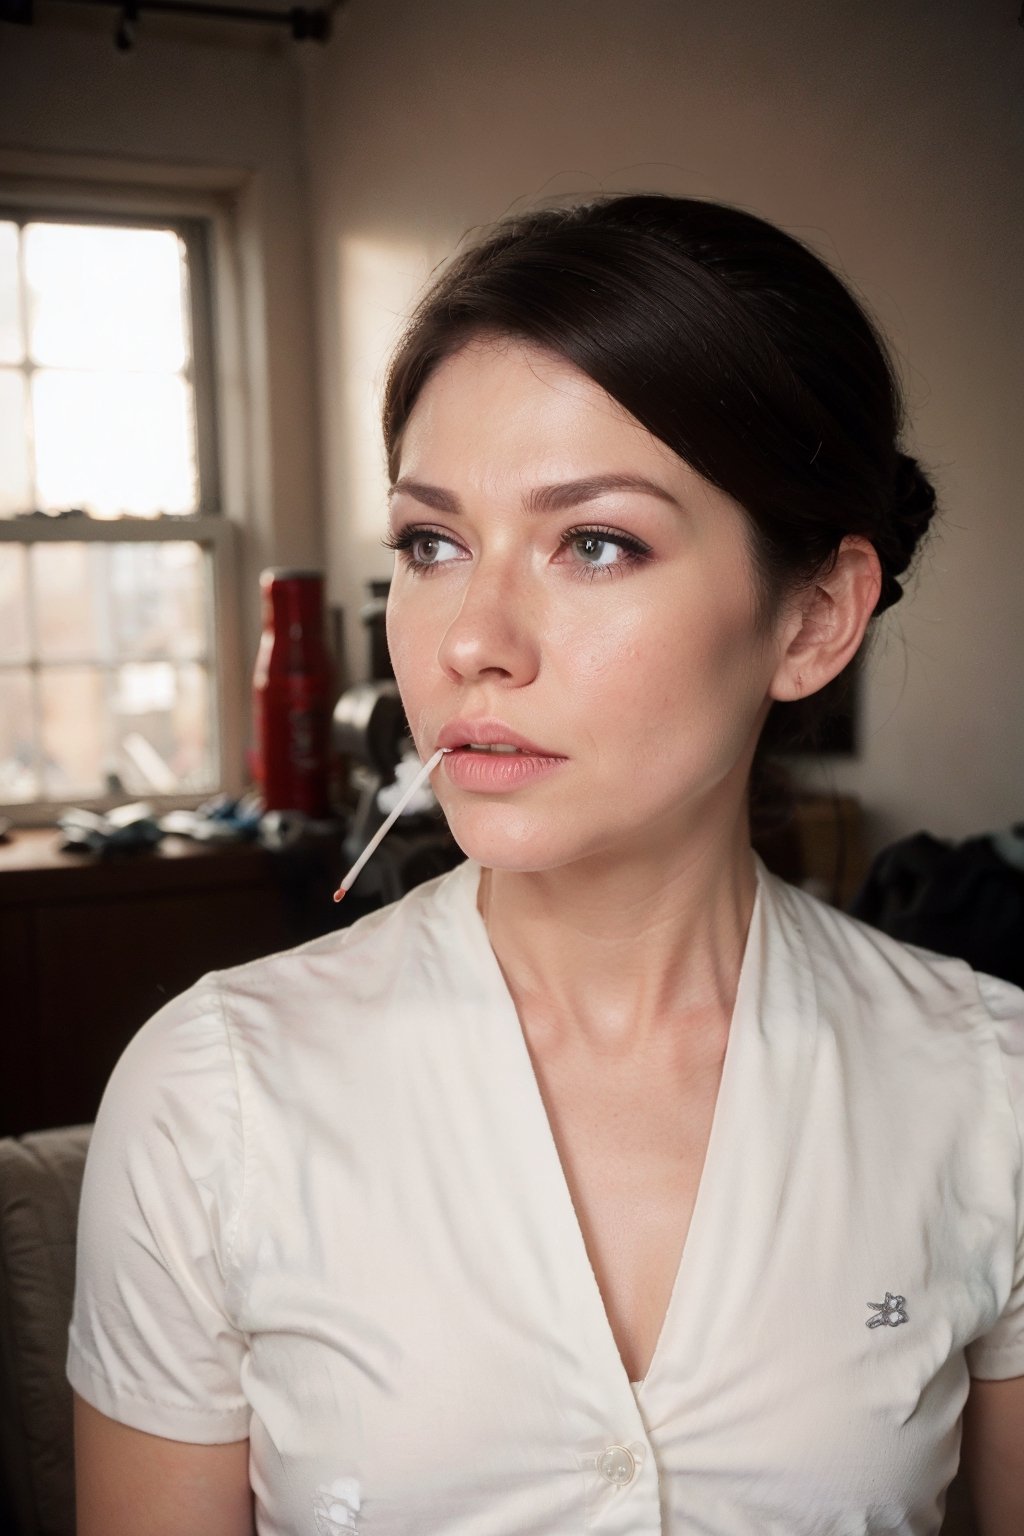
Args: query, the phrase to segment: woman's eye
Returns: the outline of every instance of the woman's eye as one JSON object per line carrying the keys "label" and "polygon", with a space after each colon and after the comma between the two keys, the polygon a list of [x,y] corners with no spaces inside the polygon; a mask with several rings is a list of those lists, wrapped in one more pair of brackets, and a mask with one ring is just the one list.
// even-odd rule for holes
{"label": "woman's eye", "polygon": [[426,571],[451,562],[439,558],[436,553],[439,546],[448,545],[453,549],[459,548],[453,542],[432,529],[409,528],[396,535],[389,535],[381,540],[383,546],[398,552],[405,565],[414,571]]}
{"label": "woman's eye", "polygon": [[[417,565],[441,565],[453,558],[451,551],[457,553],[456,547],[450,539],[443,539],[434,533],[419,533],[408,543],[408,551]],[[445,549],[451,552],[445,555]]]}
{"label": "woman's eye", "polygon": [[577,574],[586,579],[592,579],[600,572],[605,572],[610,576],[624,574],[628,568],[637,565],[650,555],[650,547],[632,536],[603,529],[568,530],[563,537],[561,546],[574,548],[578,552]]}
{"label": "woman's eye", "polygon": [[[627,533],[616,533],[610,528],[568,528],[560,539],[560,546],[576,569],[577,576],[594,576],[602,570],[612,574],[625,574],[626,568],[648,558],[652,548]],[[381,540],[385,548],[396,551],[410,571],[431,571],[470,557],[465,549],[436,528],[410,527]]]}
{"label": "woman's eye", "polygon": [[588,534],[574,535],[571,542],[578,550],[584,561],[597,567],[617,564],[623,546],[596,534]]}

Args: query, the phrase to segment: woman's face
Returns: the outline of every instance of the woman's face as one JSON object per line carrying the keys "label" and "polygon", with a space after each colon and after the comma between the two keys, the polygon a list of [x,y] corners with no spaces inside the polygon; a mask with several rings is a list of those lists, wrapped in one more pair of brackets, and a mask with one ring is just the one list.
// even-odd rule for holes
{"label": "woman's face", "polygon": [[493,869],[544,870],[589,857],[671,858],[735,832],[751,758],[781,652],[778,637],[757,635],[754,623],[755,594],[742,510],[651,434],[590,379],[558,356],[516,340],[476,340],[442,363],[424,387],[407,422],[390,507],[391,536],[413,542],[397,555],[386,614],[392,662],[416,748],[424,761],[443,743],[442,732],[451,722],[496,719],[561,761],[500,788],[469,775],[520,774],[504,757],[468,762],[463,771],[446,755],[430,780],[455,838],[466,855]]}

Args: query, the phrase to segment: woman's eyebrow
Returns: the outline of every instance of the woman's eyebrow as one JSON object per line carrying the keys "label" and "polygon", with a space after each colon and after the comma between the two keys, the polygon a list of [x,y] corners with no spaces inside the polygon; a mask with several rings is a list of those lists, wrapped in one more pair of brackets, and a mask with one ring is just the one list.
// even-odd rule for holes
{"label": "woman's eyebrow", "polygon": [[[526,510],[536,513],[564,510],[616,491],[638,492],[653,496],[681,510],[681,503],[662,486],[641,476],[629,474],[606,474],[534,488],[525,497]],[[464,511],[457,496],[441,488],[403,477],[392,485],[388,494],[389,500],[399,494],[407,494],[431,508],[458,516]]]}

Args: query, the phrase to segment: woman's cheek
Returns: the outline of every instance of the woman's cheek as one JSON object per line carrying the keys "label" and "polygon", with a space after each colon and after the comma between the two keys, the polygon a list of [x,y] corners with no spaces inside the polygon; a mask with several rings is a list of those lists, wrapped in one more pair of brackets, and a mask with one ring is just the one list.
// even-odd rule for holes
{"label": "woman's cheek", "polygon": [[662,647],[660,635],[653,631],[650,613],[645,616],[633,606],[625,613],[618,614],[610,602],[601,609],[589,609],[562,617],[553,614],[547,626],[545,649],[555,667],[561,662],[579,681],[600,680],[603,685],[614,686],[618,679],[625,688],[635,688],[639,669],[647,667]]}

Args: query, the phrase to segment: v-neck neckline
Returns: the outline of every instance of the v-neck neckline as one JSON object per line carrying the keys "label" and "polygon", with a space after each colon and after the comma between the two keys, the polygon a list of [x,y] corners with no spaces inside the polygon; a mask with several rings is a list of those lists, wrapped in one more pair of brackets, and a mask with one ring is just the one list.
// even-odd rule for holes
{"label": "v-neck neckline", "polygon": [[555,1236],[568,1247],[583,1292],[620,1375],[634,1397],[639,1397],[663,1371],[689,1275],[700,1261],[705,1230],[710,1228],[715,1186],[723,1183],[724,1164],[736,1142],[727,1126],[733,1119],[734,1080],[741,1074],[736,1062],[743,1052],[752,1023],[756,1025],[756,999],[764,957],[768,870],[755,852],[757,886],[743,952],[709,1134],[693,1207],[665,1312],[646,1374],[634,1383],[622,1359],[587,1247],[519,1015],[477,904],[482,866],[467,859],[465,892],[480,957],[507,1015],[500,1027],[507,1027],[520,1076],[531,1110],[541,1129],[543,1162],[546,1166],[545,1193],[551,1197]]}

